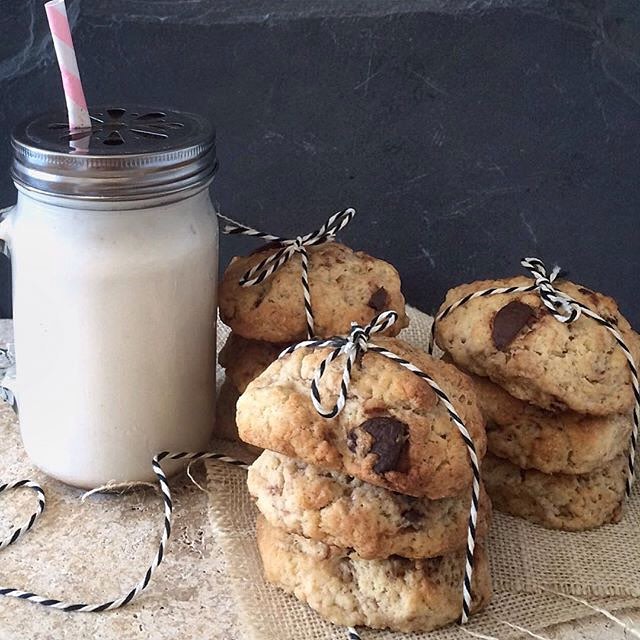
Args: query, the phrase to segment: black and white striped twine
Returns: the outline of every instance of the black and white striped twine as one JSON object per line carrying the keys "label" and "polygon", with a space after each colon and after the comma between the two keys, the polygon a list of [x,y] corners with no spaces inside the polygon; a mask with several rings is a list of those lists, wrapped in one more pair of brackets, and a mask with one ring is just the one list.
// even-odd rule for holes
{"label": "black and white striped twine", "polygon": [[435,316],[429,342],[428,351],[432,355],[434,347],[435,325],[456,309],[474,299],[499,294],[523,293],[537,291],[543,303],[549,310],[555,319],[563,323],[573,323],[584,315],[596,321],[610,332],[626,358],[631,377],[634,402],[628,459],[628,470],[626,484],[626,495],[630,497],[635,475],[635,459],[640,421],[640,386],[637,367],[632,354],[619,331],[613,324],[585,305],[558,289],[553,284],[560,272],[560,268],[555,266],[549,275],[542,260],[534,257],[522,259],[521,265],[529,271],[535,282],[525,286],[495,287],[473,292],[447,306]]}
{"label": "black and white striped twine", "polygon": [[[472,582],[480,485],[480,467],[474,442],[465,425],[446,394],[433,379],[410,362],[388,350],[370,342],[371,336],[385,330],[397,320],[397,313],[393,311],[386,311],[380,314],[364,327],[353,324],[350,333],[345,337],[336,337],[324,340],[309,340],[293,345],[282,352],[280,358],[289,354],[300,348],[319,348],[332,347],[332,350],[316,369],[311,385],[311,400],[317,412],[325,418],[332,418],[338,415],[344,407],[347,399],[353,366],[359,357],[368,351],[377,353],[395,362],[421,378],[429,385],[443,404],[465,443],[469,457],[473,476],[471,501],[468,526],[465,570],[463,584],[463,596],[461,624],[466,623],[470,614],[472,598]],[[328,366],[340,356],[345,356],[345,360],[340,388],[335,403],[329,408],[323,406],[319,389],[320,382]]]}
{"label": "black and white striped twine", "polygon": [[36,493],[38,502],[36,511],[32,513],[28,521],[23,525],[12,530],[8,536],[0,541],[0,551],[14,543],[32,528],[45,509],[45,505],[46,501],[44,492],[41,486],[37,483],[27,479],[9,483],[0,484],[0,493],[13,489],[20,488],[30,488]]}
{"label": "black and white striped twine", "polygon": [[356,213],[352,207],[334,214],[318,229],[308,234],[289,239],[262,232],[219,214],[218,218],[225,223],[221,231],[228,235],[245,235],[259,238],[278,245],[279,249],[246,272],[240,279],[241,286],[251,286],[259,284],[276,272],[295,255],[299,254],[301,258],[301,279],[303,294],[307,333],[307,337],[311,338],[314,334],[314,320],[312,310],[309,280],[309,259],[307,247],[319,245],[334,241],[336,234],[348,224]]}
{"label": "black and white striped twine", "polygon": [[[152,466],[160,486],[164,507],[164,520],[160,543],[152,563],[148,568],[143,578],[126,594],[116,599],[97,604],[77,603],[67,602],[53,598],[40,596],[31,592],[9,587],[0,587],[0,596],[17,598],[67,612],[99,612],[117,609],[126,605],[146,589],[153,575],[163,560],[170,535],[173,509],[171,494],[166,476],[160,463],[165,460],[218,460],[245,469],[249,468],[244,462],[219,453],[205,452],[182,452],[178,453],[162,452],[153,457]],[[32,527],[45,508],[45,497],[42,488],[30,479],[16,482],[0,485],[0,493],[12,488],[28,487],[36,491],[38,498],[38,507],[24,526],[16,529],[6,538],[0,541],[0,550],[14,543]]]}

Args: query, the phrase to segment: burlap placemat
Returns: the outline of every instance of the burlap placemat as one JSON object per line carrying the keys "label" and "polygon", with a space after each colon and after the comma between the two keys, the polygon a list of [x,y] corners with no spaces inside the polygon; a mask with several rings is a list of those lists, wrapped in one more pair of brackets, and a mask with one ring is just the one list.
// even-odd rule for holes
{"label": "burlap placemat", "polygon": [[[637,541],[640,528],[640,483],[636,483],[634,494],[629,502],[621,523],[582,533],[572,533],[553,531],[499,513],[495,514],[489,541],[494,590],[493,601],[486,611],[474,617],[467,629],[504,638],[518,637],[522,634],[505,623],[509,623],[538,632],[561,623],[593,615],[593,611],[583,605],[549,592],[554,591],[572,594],[588,600],[590,604],[613,611],[625,608],[640,608],[640,555],[637,551]],[[324,621],[309,608],[263,581],[260,561],[254,539],[256,510],[246,489],[244,472],[218,463],[209,463],[207,467],[210,518],[215,536],[224,550],[230,582],[245,637],[250,640],[346,639],[345,630]],[[425,349],[433,318],[413,309],[408,309],[412,324],[400,335],[404,339]],[[449,640],[471,637],[456,626],[428,634],[434,640]],[[381,640],[417,637],[397,633],[368,631],[363,637]],[[219,343],[223,344],[229,330],[220,324]]]}

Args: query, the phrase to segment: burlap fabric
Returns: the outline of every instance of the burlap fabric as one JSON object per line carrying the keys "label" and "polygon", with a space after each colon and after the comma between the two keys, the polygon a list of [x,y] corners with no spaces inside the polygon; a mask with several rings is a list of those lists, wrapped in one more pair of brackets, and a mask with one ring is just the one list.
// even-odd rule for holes
{"label": "burlap fabric", "polygon": [[[550,531],[510,516],[495,513],[489,543],[494,589],[493,601],[486,611],[474,617],[466,628],[474,632],[506,638],[522,637],[522,633],[505,623],[540,632],[559,624],[593,615],[593,611],[583,605],[555,594],[561,592],[578,596],[593,605],[612,611],[628,608],[640,608],[640,553],[637,546],[640,533],[640,482],[637,482],[621,523],[582,533]],[[262,577],[261,565],[254,539],[256,510],[245,487],[246,474],[242,471],[219,463],[208,463],[207,471],[209,494],[210,518],[215,537],[224,550],[230,583],[244,637],[248,640],[346,640],[345,630],[324,621],[309,608],[265,582]],[[426,348],[432,318],[416,310],[408,309],[412,325],[400,334],[403,339]],[[435,640],[451,640],[471,637],[455,626],[428,635]],[[403,634],[362,630],[363,639],[400,639],[416,637]],[[240,457],[244,453],[241,448],[220,443],[221,447]],[[224,344],[229,329],[220,324],[219,343]]]}

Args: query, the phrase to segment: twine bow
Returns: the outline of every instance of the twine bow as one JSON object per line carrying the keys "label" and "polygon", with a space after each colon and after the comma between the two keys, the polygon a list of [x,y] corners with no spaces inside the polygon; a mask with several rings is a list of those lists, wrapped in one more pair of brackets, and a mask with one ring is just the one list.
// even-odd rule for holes
{"label": "twine bow", "polygon": [[[325,418],[332,418],[338,415],[344,407],[348,393],[353,365],[359,356],[363,354],[371,347],[375,350],[380,349],[369,342],[372,334],[383,332],[397,320],[397,313],[393,311],[385,311],[377,316],[367,325],[363,327],[352,322],[350,333],[345,337],[334,337],[323,340],[307,340],[291,346],[281,353],[280,357],[289,354],[300,348],[307,347],[319,348],[326,347],[335,347],[322,362],[315,372],[311,385],[311,400],[317,412]],[[329,410],[324,407],[320,396],[319,385],[328,365],[343,354],[346,358],[340,388],[336,402]]]}
{"label": "twine bow", "polygon": [[[374,318],[369,324],[362,326],[353,323],[351,330],[346,337],[337,337],[321,340],[307,340],[287,348],[280,354],[280,358],[290,354],[298,349],[308,347],[314,348],[333,347],[332,351],[323,360],[315,371],[312,381],[310,393],[312,402],[317,412],[325,418],[333,418],[341,412],[347,400],[353,366],[357,359],[368,351],[377,353],[393,361],[421,378],[430,386],[444,406],[466,445],[473,476],[471,501],[468,526],[465,569],[463,585],[463,602],[461,624],[466,623],[470,614],[472,595],[471,585],[472,581],[480,488],[480,468],[475,444],[462,419],[458,414],[447,395],[432,378],[407,360],[371,341],[372,335],[384,331],[396,321],[398,316],[395,311],[385,311]],[[329,410],[322,404],[319,387],[322,378],[329,364],[342,355],[346,356],[339,390],[335,404]]]}
{"label": "twine bow", "polygon": [[523,293],[537,291],[543,303],[549,310],[555,319],[566,324],[574,323],[581,315],[589,317],[605,328],[613,337],[625,356],[630,372],[634,404],[627,465],[628,469],[626,484],[626,496],[631,496],[635,473],[635,455],[640,427],[640,382],[634,357],[617,327],[584,304],[556,288],[553,284],[560,272],[560,267],[554,267],[549,276],[544,261],[537,258],[526,258],[521,261],[521,265],[528,269],[534,280],[532,284],[523,286],[497,287],[472,292],[447,306],[436,315],[428,343],[428,352],[432,355],[434,348],[435,324],[447,316],[453,311],[473,299],[499,294]]}
{"label": "twine bow", "polygon": [[307,247],[319,245],[334,241],[337,233],[349,223],[356,213],[352,207],[334,214],[318,229],[308,234],[289,239],[265,233],[235,221],[219,214],[218,217],[226,223],[222,230],[227,235],[245,235],[259,238],[275,244],[280,247],[276,252],[263,260],[243,274],[240,280],[240,285],[245,287],[259,284],[276,272],[297,254],[300,254],[302,267],[301,274],[307,330],[307,337],[311,338],[314,334],[314,321],[311,304],[311,298],[309,282],[309,260]]}
{"label": "twine bow", "polygon": [[568,296],[554,287],[553,282],[559,274],[561,270],[559,266],[555,266],[552,270],[551,274],[547,276],[547,271],[543,262],[537,258],[524,258],[521,262],[522,266],[529,270],[535,282],[535,287],[538,291],[542,302],[559,322],[566,323],[572,323],[580,317],[581,313],[581,308]]}

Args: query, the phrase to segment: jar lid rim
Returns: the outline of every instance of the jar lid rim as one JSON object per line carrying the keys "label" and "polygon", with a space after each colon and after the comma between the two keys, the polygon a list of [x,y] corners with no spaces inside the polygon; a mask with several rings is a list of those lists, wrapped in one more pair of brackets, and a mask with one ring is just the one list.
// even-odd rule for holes
{"label": "jar lid rim", "polygon": [[119,199],[135,199],[179,191],[209,182],[217,167],[215,129],[207,119],[193,113],[136,105],[100,106],[90,108],[92,129],[74,129],[64,123],[65,112],[50,112],[26,120],[16,127],[12,136],[13,157],[12,176],[14,181],[24,187],[46,193],[82,198]]}

